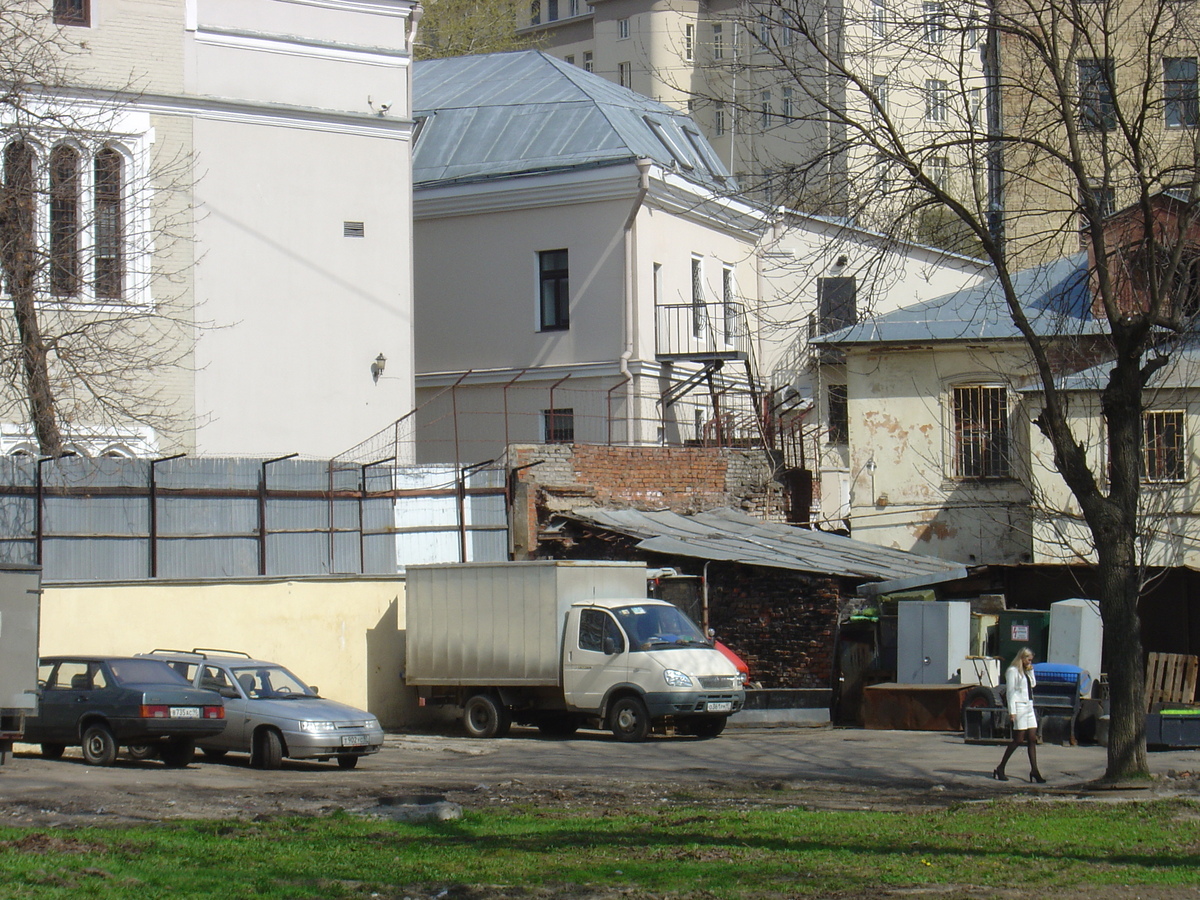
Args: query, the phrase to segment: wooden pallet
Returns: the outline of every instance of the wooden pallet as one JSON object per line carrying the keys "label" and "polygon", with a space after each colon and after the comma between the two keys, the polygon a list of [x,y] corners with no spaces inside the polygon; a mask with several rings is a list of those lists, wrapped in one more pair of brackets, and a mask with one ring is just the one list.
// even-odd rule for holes
{"label": "wooden pallet", "polygon": [[1193,655],[1173,654],[1152,652],[1148,654],[1146,677],[1146,711],[1151,711],[1155,703],[1191,704],[1195,701],[1198,670],[1200,670],[1200,658]]}

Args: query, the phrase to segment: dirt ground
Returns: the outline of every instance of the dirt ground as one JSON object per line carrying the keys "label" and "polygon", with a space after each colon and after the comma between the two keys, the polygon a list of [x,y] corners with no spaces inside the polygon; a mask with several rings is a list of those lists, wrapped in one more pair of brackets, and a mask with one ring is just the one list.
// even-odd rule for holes
{"label": "dirt ground", "polygon": [[[186,770],[168,770],[156,761],[119,760],[110,770],[89,767],[71,750],[63,761],[43,761],[31,746],[20,748],[0,770],[0,822],[47,830],[22,839],[21,851],[36,853],[70,838],[68,828],[84,825],[124,825],[187,818],[252,820],[287,815],[324,815],[339,811],[370,814],[386,807],[429,808],[445,803],[471,809],[536,805],[598,814],[675,803],[725,808],[782,805],[821,809],[933,809],[956,803],[994,799],[999,793],[1032,801],[1130,802],[1159,797],[1200,798],[1200,758],[1192,769],[1161,767],[1151,783],[1109,790],[1059,774],[1047,787],[1028,785],[1013,772],[1013,781],[1000,786],[985,775],[995,753],[992,747],[976,751],[966,765],[955,742],[898,736],[896,753],[913,757],[913,747],[924,747],[925,768],[896,778],[862,773],[841,777],[832,753],[875,736],[820,736],[811,756],[825,760],[825,771],[786,755],[799,739],[772,734],[736,742],[730,737],[702,744],[660,744],[634,751],[605,739],[575,742],[520,741],[480,742],[421,736],[390,736],[383,751],[347,772],[328,763],[288,762],[278,773],[250,769],[244,758],[230,757],[220,763],[199,759]],[[639,900],[650,895],[626,891],[590,892],[572,888],[507,889],[441,884],[435,891],[413,885],[397,891],[396,900],[479,900],[496,897],[517,900]],[[950,888],[888,889],[833,895],[842,900],[933,896],[947,900],[1041,900],[1041,893],[965,886]],[[1054,892],[1055,900],[1200,900],[1200,888],[1118,887]],[[1064,750],[1049,759],[1077,760]],[[788,759],[786,767],[771,759],[773,752]],[[806,749],[817,735],[804,738]],[[745,760],[728,759],[743,752]]]}

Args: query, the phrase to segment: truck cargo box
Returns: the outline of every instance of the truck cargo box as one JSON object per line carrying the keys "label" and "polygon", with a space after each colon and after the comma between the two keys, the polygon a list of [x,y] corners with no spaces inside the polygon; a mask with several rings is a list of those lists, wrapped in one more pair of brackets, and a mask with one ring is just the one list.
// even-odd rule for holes
{"label": "truck cargo box", "polygon": [[568,608],[579,600],[646,597],[646,567],[639,563],[578,561],[536,561],[412,566],[406,569],[406,682],[411,685],[472,686],[559,686],[562,633]]}
{"label": "truck cargo box", "polygon": [[3,565],[0,569],[0,709],[7,711],[22,711],[33,713],[37,708],[37,694],[40,596],[40,568],[29,566]]}

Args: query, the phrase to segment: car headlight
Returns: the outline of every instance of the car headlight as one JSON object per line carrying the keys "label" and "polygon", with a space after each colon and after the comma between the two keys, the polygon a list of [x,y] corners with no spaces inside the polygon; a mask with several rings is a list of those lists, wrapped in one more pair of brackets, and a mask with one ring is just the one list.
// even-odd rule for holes
{"label": "car headlight", "polygon": [[300,721],[300,730],[304,732],[317,733],[325,733],[335,731],[336,727],[334,723],[329,721]]}
{"label": "car headlight", "polygon": [[672,669],[668,669],[664,671],[664,679],[669,686],[676,687],[688,687],[692,686],[692,681],[690,677],[681,671]]}

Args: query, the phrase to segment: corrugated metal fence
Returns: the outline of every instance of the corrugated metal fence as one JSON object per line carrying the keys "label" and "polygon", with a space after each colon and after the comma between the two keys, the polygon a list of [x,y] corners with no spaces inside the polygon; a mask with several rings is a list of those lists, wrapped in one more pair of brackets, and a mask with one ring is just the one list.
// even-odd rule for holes
{"label": "corrugated metal fence", "polygon": [[411,563],[507,559],[507,540],[503,470],[486,469],[464,474],[453,466],[375,466],[289,458],[272,459],[172,458],[160,460],[70,457],[57,460],[12,457],[0,459],[0,561],[41,564],[46,582],[69,581],[392,573]]}

